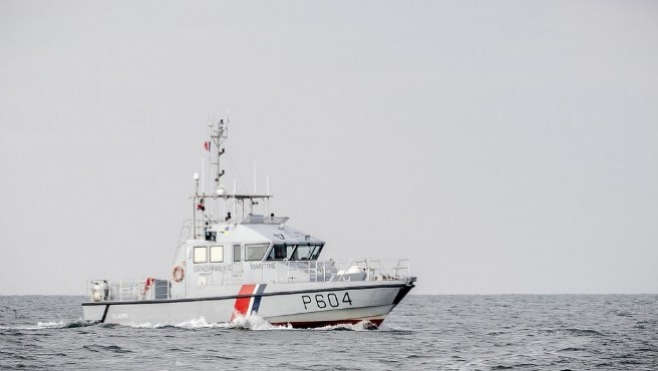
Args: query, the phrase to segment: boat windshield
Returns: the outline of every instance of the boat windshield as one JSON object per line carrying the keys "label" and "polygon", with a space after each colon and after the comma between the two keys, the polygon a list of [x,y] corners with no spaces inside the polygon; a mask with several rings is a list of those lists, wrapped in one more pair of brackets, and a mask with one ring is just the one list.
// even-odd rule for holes
{"label": "boat windshield", "polygon": [[291,261],[308,260],[317,260],[324,245],[293,245],[279,244],[273,246],[267,258],[268,261],[278,261],[287,260]]}

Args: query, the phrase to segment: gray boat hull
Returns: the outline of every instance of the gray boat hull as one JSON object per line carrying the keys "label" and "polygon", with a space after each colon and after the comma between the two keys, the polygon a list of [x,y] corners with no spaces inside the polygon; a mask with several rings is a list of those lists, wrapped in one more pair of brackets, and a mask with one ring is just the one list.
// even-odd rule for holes
{"label": "gray boat hull", "polygon": [[290,284],[264,284],[221,286],[214,289],[216,295],[209,296],[175,299],[132,301],[112,301],[83,303],[84,320],[113,324],[134,325],[178,325],[191,321],[204,320],[208,323],[228,323],[239,317],[257,315],[275,325],[287,325],[306,328],[365,321],[377,327],[391,311],[414,286],[410,281],[363,281],[361,282],[333,282]]}

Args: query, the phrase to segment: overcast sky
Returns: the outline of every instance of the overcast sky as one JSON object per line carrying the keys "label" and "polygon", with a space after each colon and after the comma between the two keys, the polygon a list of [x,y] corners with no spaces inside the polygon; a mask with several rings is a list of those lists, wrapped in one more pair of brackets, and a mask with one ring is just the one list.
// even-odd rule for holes
{"label": "overcast sky", "polygon": [[190,217],[189,197],[194,188],[192,176],[200,167],[208,120],[231,111],[226,181],[236,179],[241,190],[252,189],[252,160],[256,160],[258,186],[264,191],[266,175],[270,177],[274,213],[291,216],[290,224],[328,241],[323,257],[408,257],[418,281],[416,294],[569,293],[658,293],[658,3],[654,1],[184,1],[0,1],[0,294],[83,294],[87,278],[168,277],[183,220]]}

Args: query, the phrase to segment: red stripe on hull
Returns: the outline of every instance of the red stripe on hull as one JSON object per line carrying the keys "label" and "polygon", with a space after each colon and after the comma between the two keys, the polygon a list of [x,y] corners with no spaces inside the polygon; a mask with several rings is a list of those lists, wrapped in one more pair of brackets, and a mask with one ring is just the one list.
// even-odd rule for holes
{"label": "red stripe on hull", "polygon": [[365,319],[349,319],[351,320],[328,321],[301,322],[299,322],[272,323],[272,325],[279,326],[286,326],[290,325],[294,328],[314,328],[332,326],[340,325],[345,324],[352,325],[363,322],[367,323],[366,328],[375,329],[379,327],[384,320],[382,319],[373,319],[369,320]]}
{"label": "red stripe on hull", "polygon": [[[234,306],[234,312],[231,318],[231,322],[239,315],[246,316],[249,306],[250,302],[252,298],[250,296],[246,297],[237,297]],[[256,285],[242,285],[238,295],[240,296],[251,295],[253,292]]]}

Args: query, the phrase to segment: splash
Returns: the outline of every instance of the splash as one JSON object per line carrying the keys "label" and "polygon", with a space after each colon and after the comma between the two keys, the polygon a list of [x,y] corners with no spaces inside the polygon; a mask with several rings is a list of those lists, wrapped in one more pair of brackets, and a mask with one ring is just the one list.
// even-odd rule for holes
{"label": "splash", "polygon": [[241,329],[258,331],[269,330],[286,330],[293,328],[289,325],[273,325],[266,320],[261,317],[257,315],[252,315],[248,316],[238,316],[231,322],[227,324],[228,328],[235,329]]}
{"label": "splash", "polygon": [[286,330],[309,331],[367,331],[377,329],[377,326],[368,321],[363,321],[353,324],[345,324],[331,325],[314,328],[293,328],[290,324],[280,325],[274,325],[257,315],[251,315],[246,317],[242,316],[237,316],[232,322],[223,325],[225,328],[234,329],[240,329],[257,331],[272,330]]}
{"label": "splash", "polygon": [[256,315],[252,315],[247,317],[241,316],[236,317],[233,321],[221,323],[209,322],[203,316],[196,319],[179,323],[174,325],[170,325],[147,323],[134,323],[119,325],[117,326],[123,326],[143,329],[154,328],[152,329],[167,328],[194,329],[238,329],[258,331],[267,330],[272,330],[289,329],[289,326],[276,326],[271,324],[266,320]]}
{"label": "splash", "polygon": [[365,331],[376,330],[377,326],[368,321],[361,321],[354,324],[344,324],[332,325],[311,329],[307,329],[310,330],[335,331]]}
{"label": "splash", "polygon": [[41,329],[44,328],[48,329],[57,328],[63,328],[65,325],[66,324],[62,321],[58,321],[60,322],[38,322],[37,327],[37,328]]}
{"label": "splash", "polygon": [[[287,330],[306,331],[370,331],[378,329],[375,325],[368,321],[363,321],[353,324],[343,324],[331,325],[314,328],[293,328],[290,324],[274,325],[258,315],[253,314],[249,316],[238,316],[230,322],[217,323],[209,322],[203,317],[183,322],[173,325],[169,325],[145,323],[135,323],[120,325],[110,325],[113,326],[125,326],[135,328],[154,328],[152,329],[165,328],[196,329],[218,329],[239,330],[262,331]],[[391,332],[396,330],[387,329]]]}

